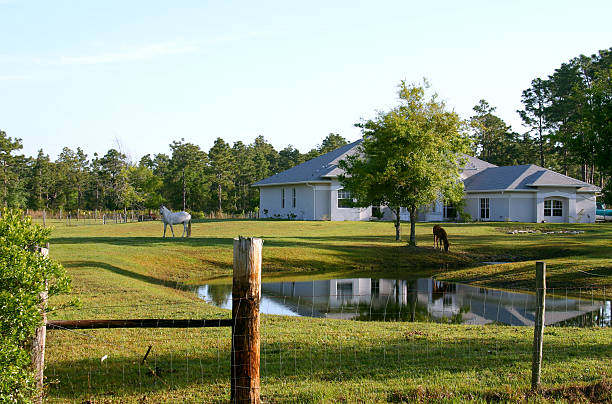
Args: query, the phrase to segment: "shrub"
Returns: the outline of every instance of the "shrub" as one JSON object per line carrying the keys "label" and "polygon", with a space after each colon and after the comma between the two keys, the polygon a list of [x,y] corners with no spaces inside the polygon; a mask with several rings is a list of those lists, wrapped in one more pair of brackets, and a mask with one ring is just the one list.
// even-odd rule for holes
{"label": "shrub", "polygon": [[22,212],[18,211],[3,209],[0,218],[0,402],[24,403],[29,402],[34,391],[34,384],[30,354],[30,343],[35,330],[42,324],[42,317],[39,308],[41,303],[40,296],[48,284],[49,296],[69,291],[70,281],[63,267],[58,263],[44,257],[36,251],[36,247],[45,245],[50,231],[32,223],[31,218],[22,218]]}

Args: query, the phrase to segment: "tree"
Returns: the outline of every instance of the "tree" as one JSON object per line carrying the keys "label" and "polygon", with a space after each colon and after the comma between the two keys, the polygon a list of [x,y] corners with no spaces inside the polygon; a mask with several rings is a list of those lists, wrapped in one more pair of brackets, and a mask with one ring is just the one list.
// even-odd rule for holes
{"label": "tree", "polygon": [[42,323],[42,317],[39,310],[41,293],[48,288],[49,296],[67,292],[70,288],[70,280],[61,265],[51,259],[43,258],[34,248],[46,244],[50,230],[33,224],[30,217],[22,218],[22,211],[3,209],[0,213],[0,402],[22,403],[30,402],[34,389],[30,353],[27,347],[35,331]]}
{"label": "tree", "polygon": [[234,177],[236,197],[235,198],[235,209],[243,211],[252,209],[256,206],[252,202],[256,190],[250,186],[255,182],[256,175],[255,164],[253,158],[253,148],[245,145],[242,141],[236,141],[232,147],[232,151],[234,162]]}
{"label": "tree", "polygon": [[302,156],[302,161],[307,161],[334,150],[338,148],[348,144],[348,142],[345,138],[338,134],[330,133],[325,138],[320,145],[318,145]]}
{"label": "tree", "polygon": [[301,163],[302,161],[301,155],[299,151],[291,145],[289,145],[279,152],[278,164],[278,168],[281,172],[288,169],[293,167]]}
{"label": "tree", "polygon": [[546,119],[546,109],[550,104],[550,82],[538,78],[531,81],[531,88],[523,90],[521,100],[524,105],[524,109],[517,111],[522,119],[523,123],[528,129],[529,134],[535,132],[539,156],[539,165],[545,168],[545,159],[546,151],[550,148],[549,139],[550,124]]}
{"label": "tree", "polygon": [[228,197],[228,192],[231,191],[234,185],[234,166],[235,168],[234,158],[232,151],[228,144],[221,138],[217,138],[214,144],[208,154],[210,162],[210,168],[212,173],[211,180],[212,180],[211,189],[217,197],[218,205],[218,211],[221,212],[223,211],[222,201]]}
{"label": "tree", "polygon": [[29,196],[28,206],[33,209],[44,209],[48,207],[51,191],[53,187],[54,177],[54,171],[53,167],[54,163],[51,162],[49,156],[44,154],[42,149],[40,149],[36,158],[33,160],[31,169],[29,185],[28,184]]}
{"label": "tree", "polygon": [[351,192],[358,206],[385,205],[391,209],[395,215],[396,240],[400,240],[400,207],[406,207],[410,213],[411,229],[409,245],[416,246],[415,229],[418,208],[432,203],[442,196],[448,201],[457,202],[463,198],[463,185],[459,174],[463,161],[462,153],[469,151],[469,138],[461,129],[462,123],[457,114],[446,110],[445,104],[437,98],[436,94],[426,97],[427,82],[424,87],[406,83],[402,81],[399,87],[399,105],[388,112],[379,114],[375,119],[357,125],[362,128],[363,138],[357,153],[340,162],[340,167],[346,171],[340,179],[345,189]]}
{"label": "tree", "polygon": [[470,118],[470,124],[472,129],[473,143],[474,147],[473,151],[480,158],[490,163],[498,165],[512,165],[522,163],[519,159],[520,154],[519,135],[515,132],[500,118],[492,113],[497,109],[490,106],[486,100],[480,100],[478,105],[474,106],[475,115]]}
{"label": "tree", "polygon": [[345,138],[338,134],[330,133],[326,137],[318,148],[319,154],[324,154],[337,149],[348,144],[348,142]]}
{"label": "tree", "polygon": [[[208,187],[209,182],[207,170],[208,162],[208,158],[205,152],[200,149],[197,145],[187,142],[182,141],[174,141],[170,146],[172,152],[172,156],[168,164],[166,171],[166,188],[170,188],[169,199],[184,210],[194,206],[202,208],[204,201],[203,194]],[[157,154],[156,159],[159,163],[163,163],[163,157]],[[160,165],[159,170],[165,169]]]}
{"label": "tree", "polygon": [[4,131],[0,130],[0,192],[1,204],[6,207],[22,207],[25,201],[25,195],[23,187],[23,176],[19,176],[25,162],[24,156],[18,155],[14,155],[14,152],[22,149],[22,140],[8,137]]}

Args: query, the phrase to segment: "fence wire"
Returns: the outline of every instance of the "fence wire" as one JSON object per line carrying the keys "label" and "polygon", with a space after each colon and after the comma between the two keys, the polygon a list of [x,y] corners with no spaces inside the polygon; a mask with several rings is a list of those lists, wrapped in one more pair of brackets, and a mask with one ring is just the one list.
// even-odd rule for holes
{"label": "fence wire", "polygon": [[[528,386],[533,339],[534,294],[516,290],[464,289],[459,285],[435,281],[369,280],[364,279],[262,284],[260,339],[261,392],[264,399],[274,402],[293,401],[319,402],[343,398],[347,401],[408,401],[419,399],[420,386],[443,386],[441,390],[463,392],[476,385],[475,391],[514,385]],[[154,401],[172,401],[177,397],[190,397],[199,402],[229,400],[232,362],[232,337],[230,328],[157,328],[76,330],[48,330],[46,382],[48,401],[137,400],[152,396]],[[543,384],[566,383],[576,376],[581,380],[595,380],[610,369],[612,353],[611,337],[612,287],[548,289],[544,349]],[[127,313],[132,305],[111,302],[94,307],[64,309],[62,314],[76,319],[115,318],[112,313]],[[226,284],[192,290],[213,305],[231,309],[231,287]],[[176,318],[193,311],[194,303],[143,303],[137,310],[154,316],[173,311]],[[200,316],[207,318],[231,318],[230,310],[215,309]],[[569,374],[562,375],[559,370],[569,366]]]}

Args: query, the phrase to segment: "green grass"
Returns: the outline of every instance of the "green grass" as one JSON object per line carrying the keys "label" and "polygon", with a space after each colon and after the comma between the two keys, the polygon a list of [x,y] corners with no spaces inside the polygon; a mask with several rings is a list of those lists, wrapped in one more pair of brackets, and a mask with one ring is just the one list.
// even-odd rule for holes
{"label": "green grass", "polygon": [[[595,285],[594,294],[609,294],[612,278],[611,225],[528,225],[532,228],[577,229],[586,231],[579,235],[505,234],[514,224],[447,224],[452,253],[445,254],[431,248],[431,224],[417,225],[418,249],[394,241],[391,223],[310,222],[228,220],[194,223],[192,239],[161,239],[161,223],[66,226],[58,222],[51,239],[51,256],[64,264],[73,278],[73,294],[51,301],[56,308],[49,316],[56,319],[133,318],[228,318],[230,313],[198,300],[188,288],[208,282],[225,280],[232,270],[232,238],[239,235],[264,237],[264,279],[285,279],[368,276],[406,279],[433,275],[441,279],[472,282],[497,287],[532,288],[535,259],[548,262],[548,284],[553,287],[583,287]],[[491,400],[524,400],[529,388],[532,329],[502,326],[465,326],[422,323],[366,323],[350,321],[262,316],[262,395],[270,402],[371,402]],[[224,402],[229,395],[229,329],[131,329],[127,330],[53,331],[48,332],[47,371],[50,401],[149,402]],[[582,387],[598,383],[599,391],[611,400],[609,385],[612,365],[612,329],[551,328],[546,330],[543,378],[547,400],[572,400],[589,393]],[[60,307],[73,296],[81,298],[81,309]],[[510,261],[514,263],[494,266],[474,266],[481,261]],[[145,365],[140,363],[149,345],[153,347]]]}

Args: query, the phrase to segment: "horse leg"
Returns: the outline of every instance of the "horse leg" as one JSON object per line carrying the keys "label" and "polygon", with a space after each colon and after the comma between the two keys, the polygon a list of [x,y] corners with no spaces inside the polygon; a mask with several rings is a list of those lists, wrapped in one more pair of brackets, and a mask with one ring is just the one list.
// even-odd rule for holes
{"label": "horse leg", "polygon": [[183,235],[182,233],[181,238],[185,237],[187,226],[186,222],[183,222],[184,228]]}
{"label": "horse leg", "polygon": [[163,238],[167,237],[165,236],[166,234],[166,229],[167,225],[165,222],[164,225]]}
{"label": "horse leg", "polygon": [[171,229],[173,238],[175,237],[175,234],[174,233],[172,224],[171,223],[169,224]]}

